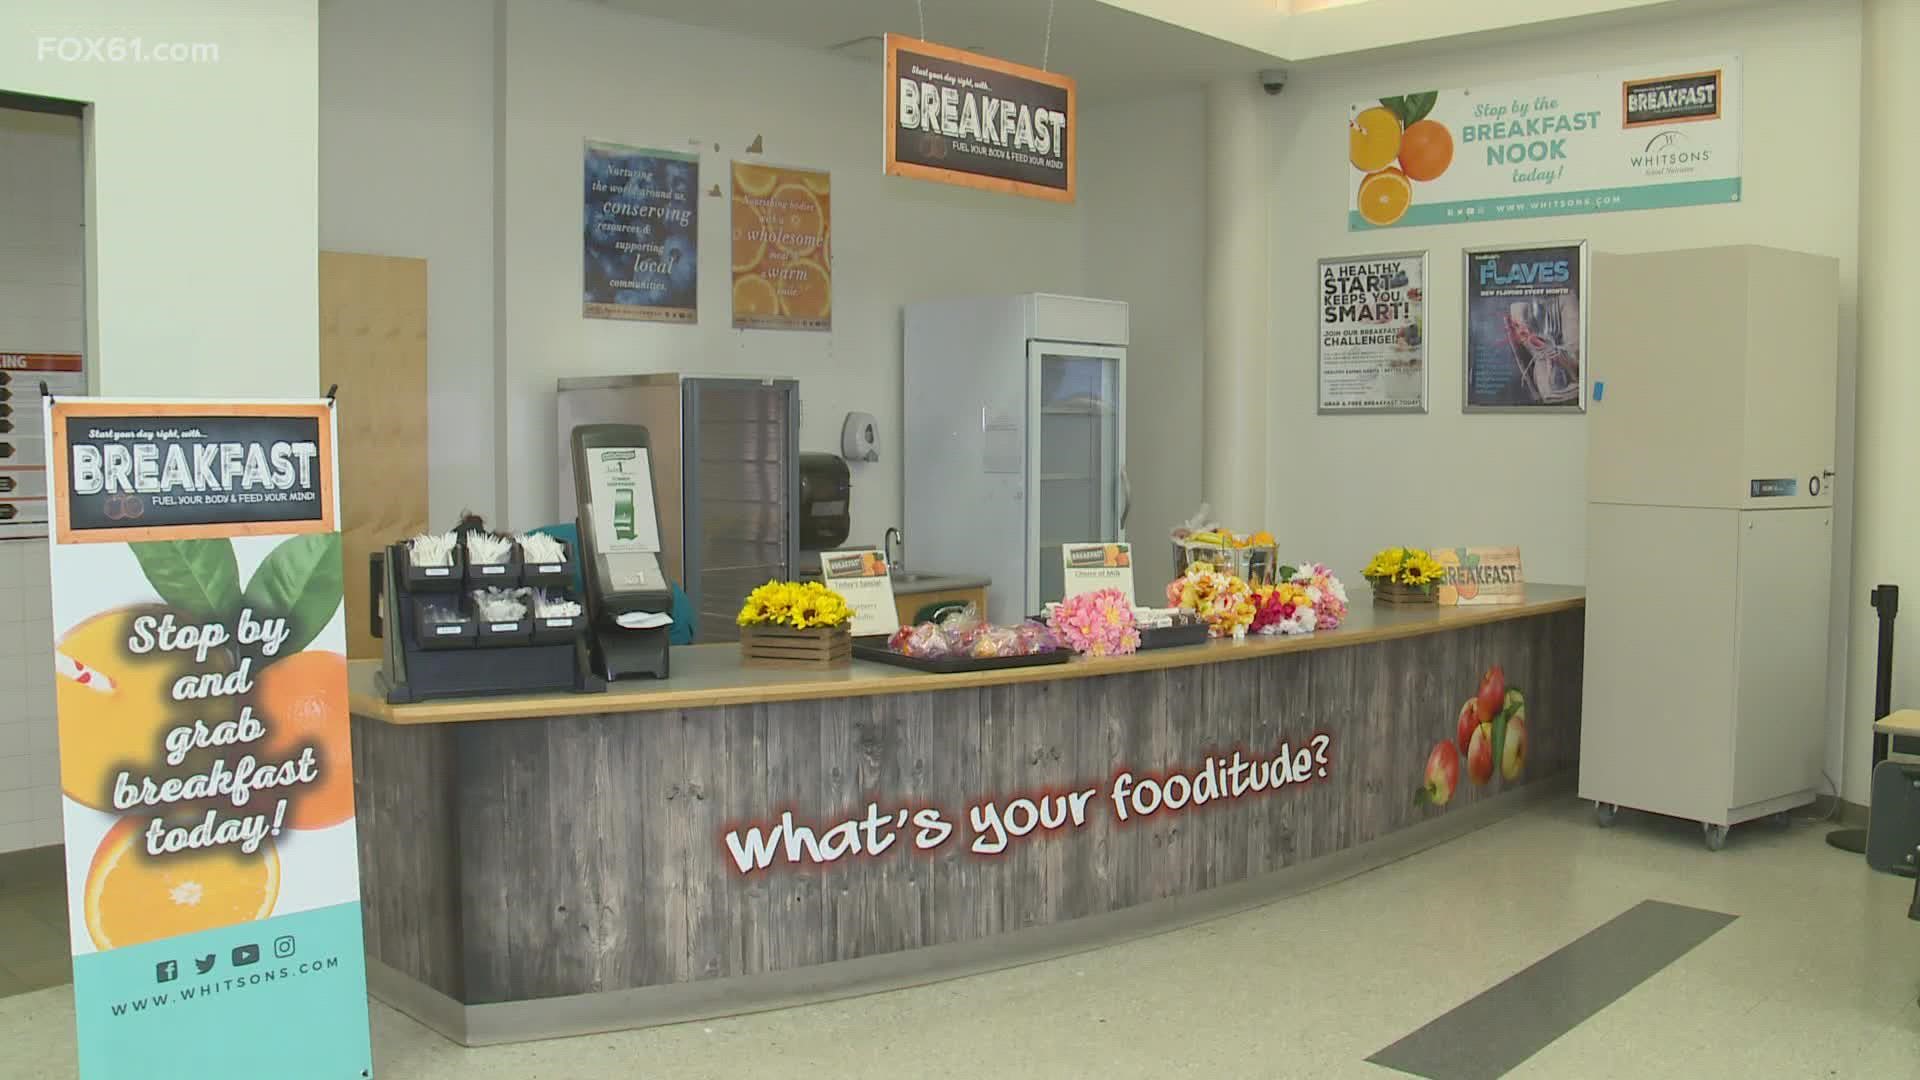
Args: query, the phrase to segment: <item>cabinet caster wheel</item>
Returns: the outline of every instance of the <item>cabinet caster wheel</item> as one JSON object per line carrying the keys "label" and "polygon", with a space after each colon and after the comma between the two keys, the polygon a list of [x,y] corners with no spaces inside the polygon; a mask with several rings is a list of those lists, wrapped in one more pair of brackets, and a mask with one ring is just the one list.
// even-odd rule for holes
{"label": "cabinet caster wheel", "polygon": [[1610,828],[1615,824],[1618,811],[1617,804],[1595,802],[1593,811],[1594,819],[1597,826],[1601,828]]}
{"label": "cabinet caster wheel", "polygon": [[1726,843],[1729,827],[1724,825],[1716,825],[1709,823],[1703,823],[1703,832],[1705,844],[1708,850],[1717,852],[1723,849]]}

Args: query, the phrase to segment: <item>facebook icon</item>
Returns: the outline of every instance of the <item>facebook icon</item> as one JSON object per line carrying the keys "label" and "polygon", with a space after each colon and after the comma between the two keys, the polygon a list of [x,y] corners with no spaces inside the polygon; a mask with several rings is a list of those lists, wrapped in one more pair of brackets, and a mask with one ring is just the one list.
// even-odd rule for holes
{"label": "facebook icon", "polygon": [[168,960],[156,964],[155,972],[156,982],[165,984],[174,981],[178,978],[178,961]]}

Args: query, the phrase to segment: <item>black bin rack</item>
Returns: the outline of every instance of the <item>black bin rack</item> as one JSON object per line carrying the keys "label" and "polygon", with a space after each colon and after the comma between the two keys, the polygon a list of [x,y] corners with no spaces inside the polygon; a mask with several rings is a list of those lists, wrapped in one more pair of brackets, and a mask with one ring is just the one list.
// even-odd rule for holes
{"label": "black bin rack", "polygon": [[[413,565],[407,544],[394,544],[370,558],[371,634],[384,642],[387,701],[396,704],[459,697],[560,692],[602,692],[607,684],[592,673],[587,657],[583,616],[543,617],[532,611],[512,622],[480,619],[470,593],[483,588],[535,588],[573,592],[576,555],[563,541],[564,560],[558,563],[529,564],[516,542],[505,564],[478,566],[468,563],[464,543],[456,546],[452,567]],[[450,621],[433,612],[455,612]]]}

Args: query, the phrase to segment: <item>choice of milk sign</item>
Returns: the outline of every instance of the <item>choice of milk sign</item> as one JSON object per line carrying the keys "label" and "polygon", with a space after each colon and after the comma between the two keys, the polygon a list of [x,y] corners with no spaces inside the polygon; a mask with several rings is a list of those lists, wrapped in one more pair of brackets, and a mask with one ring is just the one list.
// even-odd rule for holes
{"label": "choice of milk sign", "polygon": [[329,403],[169,403],[47,398],[57,703],[80,1074],[81,1078],[350,1080],[371,1076],[349,732],[334,420]]}

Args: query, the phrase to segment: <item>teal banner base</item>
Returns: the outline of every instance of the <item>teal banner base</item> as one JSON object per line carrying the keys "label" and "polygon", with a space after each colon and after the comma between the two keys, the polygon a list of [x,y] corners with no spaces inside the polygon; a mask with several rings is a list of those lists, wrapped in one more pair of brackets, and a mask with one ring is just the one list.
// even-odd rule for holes
{"label": "teal banner base", "polygon": [[74,958],[74,989],[80,1080],[372,1080],[361,905],[354,902]]}

